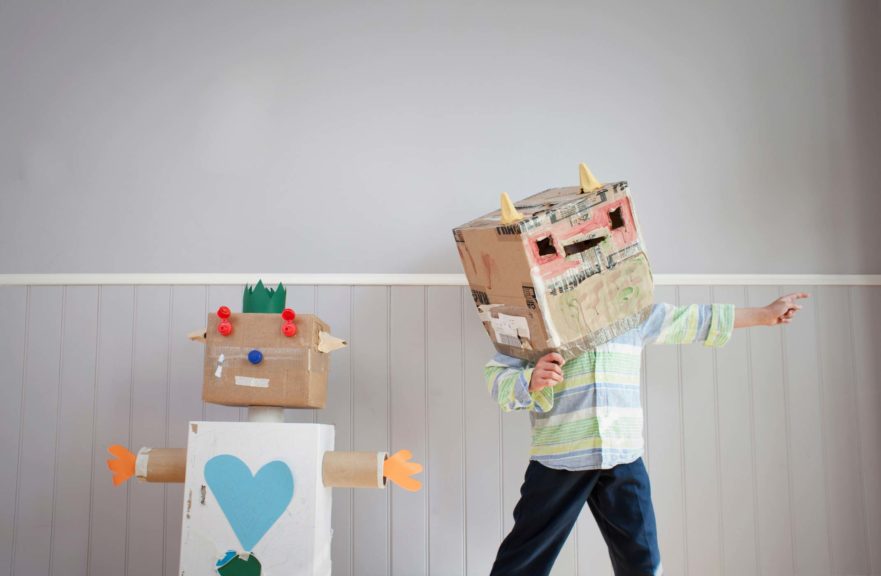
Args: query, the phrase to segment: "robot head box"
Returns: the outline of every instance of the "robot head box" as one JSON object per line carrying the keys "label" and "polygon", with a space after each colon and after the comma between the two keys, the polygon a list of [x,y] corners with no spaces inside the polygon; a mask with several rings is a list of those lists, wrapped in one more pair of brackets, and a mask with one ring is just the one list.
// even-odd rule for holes
{"label": "robot head box", "polygon": [[601,344],[641,324],[648,315],[653,299],[653,283],[627,182],[603,184],[596,181],[586,166],[581,164],[581,186],[549,189],[514,204],[502,193],[502,208],[452,230],[459,254],[481,319],[497,350],[503,354],[533,361],[555,350],[568,359]]}
{"label": "robot head box", "polygon": [[209,316],[205,339],[203,401],[236,406],[274,406],[292,408],[324,408],[326,399],[328,352],[346,345],[343,341],[329,335],[330,328],[316,316],[297,314],[285,306],[285,289],[280,283],[275,290],[264,287],[261,280],[255,287],[245,287],[242,313],[233,313],[225,305]]}

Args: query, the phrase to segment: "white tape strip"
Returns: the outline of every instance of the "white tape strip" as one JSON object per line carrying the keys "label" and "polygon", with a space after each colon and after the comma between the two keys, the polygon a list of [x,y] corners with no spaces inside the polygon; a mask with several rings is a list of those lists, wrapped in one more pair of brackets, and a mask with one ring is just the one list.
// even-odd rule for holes
{"label": "white tape strip", "polygon": [[139,450],[135,464],[135,476],[140,480],[145,480],[147,477],[150,448],[144,447]]}
{"label": "white tape strip", "polygon": [[258,378],[239,376],[235,376],[235,384],[241,386],[253,387],[258,388],[269,388],[269,379],[263,378]]}

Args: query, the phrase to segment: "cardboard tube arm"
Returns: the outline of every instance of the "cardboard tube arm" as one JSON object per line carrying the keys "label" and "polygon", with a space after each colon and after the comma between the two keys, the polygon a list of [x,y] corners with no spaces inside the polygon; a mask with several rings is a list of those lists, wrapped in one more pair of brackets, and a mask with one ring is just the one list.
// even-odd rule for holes
{"label": "cardboard tube arm", "polygon": [[355,488],[384,488],[386,483],[383,473],[383,464],[388,456],[387,452],[361,452],[329,451],[324,454],[322,465],[322,474],[323,482],[326,487]]}
{"label": "cardboard tube arm", "polygon": [[167,483],[181,483],[185,482],[186,460],[186,448],[140,448],[135,464],[135,476],[140,480],[148,482]]}

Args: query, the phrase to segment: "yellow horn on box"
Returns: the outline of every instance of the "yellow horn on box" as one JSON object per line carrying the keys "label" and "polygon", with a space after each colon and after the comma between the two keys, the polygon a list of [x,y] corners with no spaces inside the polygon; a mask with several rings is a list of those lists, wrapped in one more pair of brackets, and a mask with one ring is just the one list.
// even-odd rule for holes
{"label": "yellow horn on box", "polygon": [[582,192],[589,192],[598,188],[602,187],[602,184],[595,178],[586,164],[582,163],[579,165],[580,181],[580,187]]}
{"label": "yellow horn on box", "polygon": [[507,193],[502,193],[500,198],[501,206],[501,223],[504,225],[510,224],[518,221],[524,218],[525,216],[517,210]]}

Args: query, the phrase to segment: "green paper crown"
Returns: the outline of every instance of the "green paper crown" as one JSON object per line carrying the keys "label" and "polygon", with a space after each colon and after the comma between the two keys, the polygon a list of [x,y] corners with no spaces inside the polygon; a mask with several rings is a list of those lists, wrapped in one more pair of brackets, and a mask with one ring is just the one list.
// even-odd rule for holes
{"label": "green paper crown", "polygon": [[255,287],[247,286],[244,291],[242,313],[254,313],[279,314],[285,309],[286,299],[286,291],[282,283],[279,283],[276,289],[266,288],[260,279]]}

